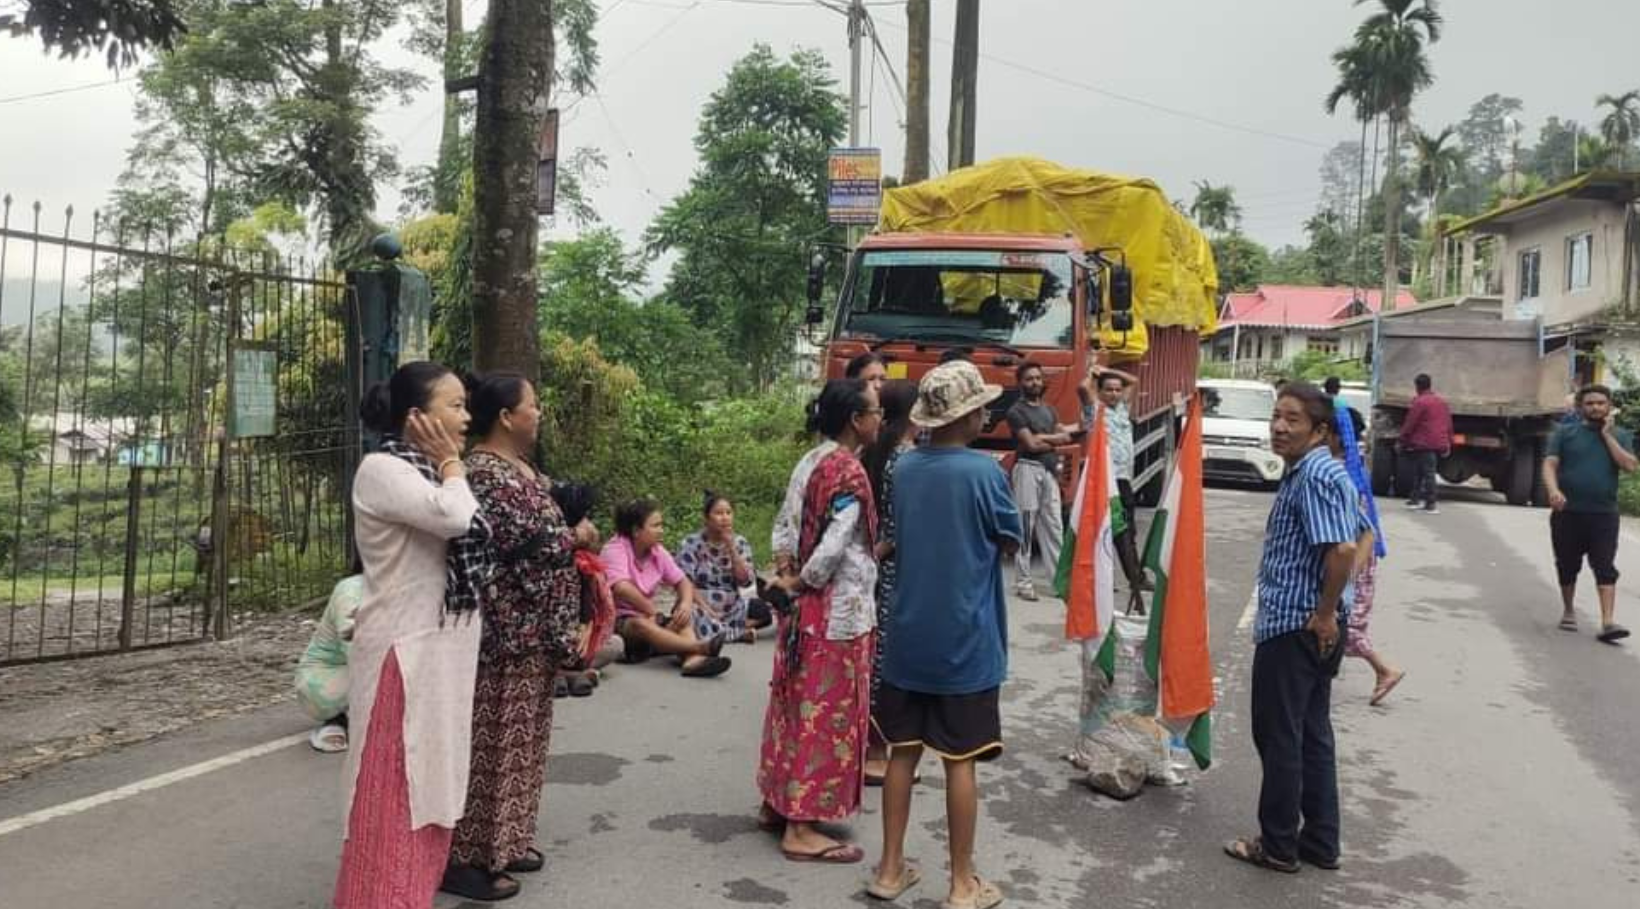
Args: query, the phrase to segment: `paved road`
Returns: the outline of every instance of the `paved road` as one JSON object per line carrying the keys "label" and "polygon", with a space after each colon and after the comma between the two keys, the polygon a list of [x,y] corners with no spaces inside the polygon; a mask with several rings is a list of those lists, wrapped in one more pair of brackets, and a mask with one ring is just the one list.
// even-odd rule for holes
{"label": "paved road", "polygon": [[[1640,905],[1640,780],[1632,762],[1640,750],[1638,646],[1619,650],[1557,631],[1544,515],[1471,498],[1448,503],[1440,517],[1388,512],[1391,552],[1380,578],[1378,644],[1411,673],[1386,709],[1369,709],[1370,671],[1351,662],[1337,688],[1347,867],[1286,878],[1233,864],[1218,852],[1224,839],[1251,830],[1258,775],[1245,720],[1250,644],[1244,619],[1268,495],[1212,491],[1209,500],[1212,633],[1224,698],[1216,720],[1218,765],[1189,785],[1118,805],[1084,789],[1061,758],[1073,728],[1077,669],[1052,606],[1015,607],[1011,679],[1005,690],[1006,757],[981,769],[984,797],[979,862],[1019,906]],[[685,681],[653,664],[620,670],[591,700],[569,701],[559,712],[541,830],[550,866],[530,878],[516,904],[534,906],[850,906],[862,904],[864,867],[793,866],[754,827],[752,775],[771,649],[735,648],[736,669],[721,682]],[[328,901],[339,844],[339,762],[297,744],[0,835],[0,906],[314,906]],[[198,764],[304,731],[293,707],[283,707],[213,724],[0,786],[0,823]],[[910,902],[931,906],[943,893],[941,773],[929,766],[914,809],[910,853],[932,873]],[[851,830],[873,850],[880,836],[875,793]],[[1631,534],[1620,563],[1640,577],[1640,534]],[[1621,605],[1640,623],[1640,594],[1625,590]]]}

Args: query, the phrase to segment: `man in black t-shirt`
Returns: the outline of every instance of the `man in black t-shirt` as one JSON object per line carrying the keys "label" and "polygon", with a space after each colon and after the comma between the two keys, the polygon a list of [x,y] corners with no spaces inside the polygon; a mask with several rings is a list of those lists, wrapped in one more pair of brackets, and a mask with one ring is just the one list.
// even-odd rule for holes
{"label": "man in black t-shirt", "polygon": [[1024,362],[1016,371],[1021,397],[1007,413],[1006,419],[1016,442],[1016,460],[1012,476],[1012,487],[1021,518],[1023,539],[1016,554],[1016,592],[1023,600],[1038,600],[1032,573],[1033,552],[1039,548],[1051,579],[1057,567],[1063,536],[1062,498],[1058,482],[1060,459],[1058,448],[1072,444],[1079,436],[1079,428],[1059,424],[1055,410],[1043,402],[1046,386],[1045,374],[1039,362]]}

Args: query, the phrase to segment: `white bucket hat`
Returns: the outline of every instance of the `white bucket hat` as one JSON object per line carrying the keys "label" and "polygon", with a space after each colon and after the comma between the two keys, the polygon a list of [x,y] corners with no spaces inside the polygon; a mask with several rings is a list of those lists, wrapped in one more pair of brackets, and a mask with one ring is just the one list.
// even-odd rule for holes
{"label": "white bucket hat", "polygon": [[968,361],[953,361],[930,370],[919,383],[919,396],[910,416],[913,423],[923,428],[936,429],[955,423],[974,411],[990,404],[1003,394],[1002,386],[986,384],[976,366]]}

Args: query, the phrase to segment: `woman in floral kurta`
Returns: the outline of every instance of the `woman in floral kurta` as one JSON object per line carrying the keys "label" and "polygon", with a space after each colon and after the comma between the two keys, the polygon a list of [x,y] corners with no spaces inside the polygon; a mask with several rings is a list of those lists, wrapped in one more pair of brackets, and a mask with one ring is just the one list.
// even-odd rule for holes
{"label": "woman in floral kurta", "polygon": [[540,870],[545,860],[536,845],[537,819],[552,721],[552,686],[557,670],[577,651],[581,582],[574,559],[576,549],[595,546],[596,534],[588,522],[568,526],[550,493],[551,483],[526,460],[535,443],[540,414],[532,385],[517,376],[496,375],[479,382],[472,394],[473,429],[481,441],[467,460],[474,494],[492,527],[496,569],[483,601],[484,628],[474,699],[471,772],[465,814],[456,828],[444,890],[475,898],[497,900],[516,894],[519,885],[507,874]]}
{"label": "woman in floral kurta", "polygon": [[686,538],[677,556],[677,564],[697,589],[701,605],[694,611],[697,637],[708,638],[721,633],[733,641],[751,642],[756,640],[756,631],[765,627],[773,620],[768,604],[755,598],[749,599],[742,594],[757,582],[752,548],[748,540],[734,531],[734,508],[730,498],[708,493],[703,506],[706,527]]}
{"label": "woman in floral kurta", "polygon": [[797,613],[782,624],[767,708],[757,781],[763,798],[760,825],[782,829],[781,850],[787,859],[802,862],[857,863],[864,855],[858,845],[841,843],[817,830],[815,823],[846,819],[858,811],[863,785],[863,763],[869,719],[872,637],[876,567],[873,552],[878,520],[870,482],[855,453],[875,437],[881,412],[875,392],[858,379],[828,382],[814,410],[814,428],[836,443],[836,449],[818,461],[804,484],[796,574],[784,574],[778,585],[797,596]]}

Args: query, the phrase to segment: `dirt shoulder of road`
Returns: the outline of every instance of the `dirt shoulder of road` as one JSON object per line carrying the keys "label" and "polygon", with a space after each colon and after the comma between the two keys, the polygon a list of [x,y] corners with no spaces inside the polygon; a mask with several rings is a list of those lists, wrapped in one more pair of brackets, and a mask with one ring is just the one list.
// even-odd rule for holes
{"label": "dirt shoulder of road", "polygon": [[203,722],[288,701],[294,705],[293,670],[317,623],[317,609],[273,614],[235,614],[230,640],[0,669],[0,784],[52,766],[140,742]]}

